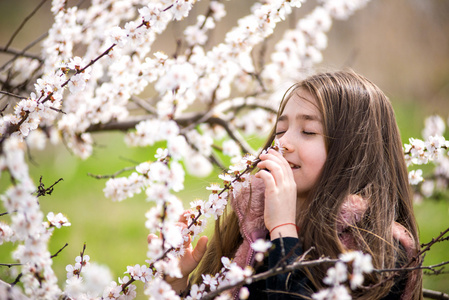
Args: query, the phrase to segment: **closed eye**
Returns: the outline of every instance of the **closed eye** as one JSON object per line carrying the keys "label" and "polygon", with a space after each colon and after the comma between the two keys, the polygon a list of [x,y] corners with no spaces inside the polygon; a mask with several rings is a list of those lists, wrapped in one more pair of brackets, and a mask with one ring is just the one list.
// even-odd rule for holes
{"label": "closed eye", "polygon": [[280,132],[276,132],[275,135],[276,136],[284,134],[286,131],[278,131]]}
{"label": "closed eye", "polygon": [[308,135],[315,135],[316,133],[315,132],[303,131],[302,132],[303,134]]}

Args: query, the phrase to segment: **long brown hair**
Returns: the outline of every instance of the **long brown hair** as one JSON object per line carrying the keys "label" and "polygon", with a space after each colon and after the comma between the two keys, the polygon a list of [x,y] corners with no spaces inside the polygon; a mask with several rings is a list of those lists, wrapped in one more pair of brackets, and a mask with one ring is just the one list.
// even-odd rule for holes
{"label": "long brown hair", "polygon": [[[318,108],[322,114],[327,153],[327,158],[316,184],[303,205],[297,218],[301,229],[300,237],[303,242],[303,249],[308,249],[313,246],[315,250],[310,253],[311,258],[317,258],[323,255],[335,258],[341,253],[347,250],[340,242],[336,228],[338,216],[342,206],[348,195],[359,195],[368,201],[368,208],[362,220],[349,229],[357,244],[358,249],[372,256],[374,267],[378,269],[395,268],[400,251],[392,233],[392,226],[395,221],[405,227],[415,242],[415,248],[419,249],[417,224],[415,220],[400,136],[391,103],[382,91],[370,81],[352,71],[340,71],[314,75],[291,87],[282,100],[278,114],[278,118],[290,98],[300,89],[305,89],[316,99]],[[209,244],[208,252],[197,272],[215,274],[222,267],[218,259],[223,255],[233,255],[240,242],[238,228],[229,228],[237,223],[237,217],[231,212],[217,224],[215,235]],[[377,299],[388,293],[395,282],[390,280],[371,289],[352,292],[354,299]],[[315,288],[321,288],[327,265],[307,270]],[[422,299],[421,272],[415,271],[418,283],[414,285],[413,299]],[[385,279],[388,274],[371,273],[366,279],[365,284],[376,284]],[[274,129],[266,145],[271,145],[274,135]]]}

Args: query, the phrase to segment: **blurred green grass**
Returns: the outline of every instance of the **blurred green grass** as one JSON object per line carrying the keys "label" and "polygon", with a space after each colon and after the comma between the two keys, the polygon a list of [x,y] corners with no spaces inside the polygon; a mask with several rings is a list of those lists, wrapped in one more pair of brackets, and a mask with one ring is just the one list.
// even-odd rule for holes
{"label": "blurred green grass", "polygon": [[[31,151],[32,158],[38,165],[30,164],[30,172],[37,185],[41,175],[46,188],[62,177],[64,179],[55,186],[53,194],[39,199],[42,210],[45,215],[51,211],[56,213],[61,212],[68,217],[72,225],[55,231],[50,243],[50,251],[53,255],[66,243],[70,244],[54,260],[54,269],[59,279],[59,283],[63,287],[66,276],[65,266],[74,263],[74,259],[81,251],[85,242],[87,246],[86,252],[91,258],[91,262],[107,265],[112,271],[114,280],[123,276],[127,265],[144,264],[146,257],[146,236],[148,232],[144,225],[145,221],[145,213],[152,205],[145,200],[144,193],[120,202],[114,202],[104,197],[103,190],[107,179],[96,179],[88,175],[89,173],[105,175],[146,160],[153,160],[156,147],[138,148],[128,148],[123,141],[123,133],[119,132],[94,134],[96,143],[94,154],[85,161],[76,158],[62,146],[42,151]],[[419,225],[421,242],[427,242],[449,226],[449,200],[439,201],[426,200],[415,209]],[[420,137],[425,115],[417,104],[398,102],[394,104],[403,142],[407,142],[409,137]],[[195,178],[187,176],[185,183],[185,190],[177,194],[183,200],[185,208],[189,206],[189,202],[198,198],[205,199],[208,195],[206,188],[210,183],[219,181],[217,177],[220,170],[216,169],[214,173],[206,178]],[[424,265],[436,264],[449,259],[448,242],[434,246],[431,252],[426,255]],[[447,274],[436,276],[426,276],[423,284],[426,288],[449,292],[449,276]],[[10,253],[17,246],[9,242],[0,246],[0,263],[13,262]],[[0,191],[6,188],[7,177],[2,173]],[[142,283],[137,283],[139,295],[137,299],[144,299]],[[4,279],[8,271],[7,267],[0,267],[0,278]],[[250,139],[253,145],[261,145],[262,137]],[[211,219],[206,233],[210,234],[214,223]],[[127,176],[128,172],[118,176]],[[9,217],[1,217],[3,221]],[[0,206],[0,212],[5,210]],[[14,277],[7,280],[13,281]]]}

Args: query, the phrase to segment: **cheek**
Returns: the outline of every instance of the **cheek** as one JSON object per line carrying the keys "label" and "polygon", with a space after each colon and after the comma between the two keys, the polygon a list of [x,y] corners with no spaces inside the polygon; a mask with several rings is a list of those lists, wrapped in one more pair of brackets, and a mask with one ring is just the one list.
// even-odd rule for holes
{"label": "cheek", "polygon": [[324,148],[325,147],[316,149],[315,150],[313,153],[311,153],[314,157],[314,159],[312,159],[313,163],[313,167],[316,172],[317,176],[321,173],[327,157],[327,154]]}

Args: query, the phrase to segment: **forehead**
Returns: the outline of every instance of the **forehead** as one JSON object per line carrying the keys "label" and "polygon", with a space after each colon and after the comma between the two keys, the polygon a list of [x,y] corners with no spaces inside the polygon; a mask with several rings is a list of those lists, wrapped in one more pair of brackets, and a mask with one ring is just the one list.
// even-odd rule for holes
{"label": "forehead", "polygon": [[291,96],[287,102],[279,119],[281,121],[292,118],[298,118],[314,120],[321,121],[321,113],[318,107],[316,99],[307,91],[303,89],[299,89],[294,91]]}

